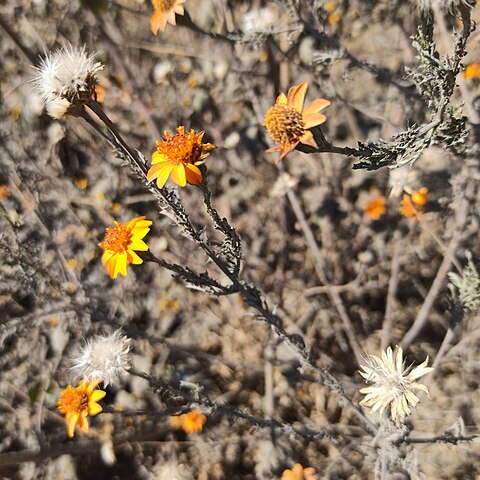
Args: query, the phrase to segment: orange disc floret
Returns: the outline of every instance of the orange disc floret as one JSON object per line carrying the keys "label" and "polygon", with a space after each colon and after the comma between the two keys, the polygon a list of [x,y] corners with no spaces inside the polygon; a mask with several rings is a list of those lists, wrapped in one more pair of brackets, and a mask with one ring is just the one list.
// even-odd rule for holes
{"label": "orange disc floret", "polygon": [[197,433],[201,432],[206,421],[206,416],[202,414],[200,410],[193,410],[185,414],[170,417],[171,426],[175,428],[180,428],[184,430],[186,434],[193,433]]}
{"label": "orange disc floret", "polygon": [[165,131],[163,139],[156,142],[157,150],[152,156],[152,165],[147,174],[147,180],[150,182],[156,179],[158,187],[162,189],[170,175],[175,183],[183,188],[187,182],[191,184],[200,184],[202,181],[202,173],[198,165],[204,164],[204,159],[210,155],[209,151],[218,147],[210,143],[203,143],[204,131],[198,133],[193,129],[186,133],[183,126],[178,126],[176,135],[172,135],[169,131]]}
{"label": "orange disc floret", "polygon": [[88,433],[89,429],[87,416],[94,416],[101,412],[102,408],[97,402],[105,396],[106,392],[95,389],[100,380],[93,380],[89,382],[83,380],[77,388],[70,385],[62,392],[57,404],[58,409],[65,417],[68,438],[73,438],[77,424],[82,432]]}
{"label": "orange disc floret", "polygon": [[296,463],[292,470],[286,469],[282,474],[281,480],[317,480],[317,475],[316,477],[315,470],[311,467],[303,468],[302,464]]}
{"label": "orange disc floret", "polygon": [[383,196],[378,196],[372,199],[366,204],[364,208],[364,212],[370,219],[375,221],[381,218],[381,216],[385,213],[386,209],[386,198]]}
{"label": "orange disc floret", "polygon": [[326,117],[319,112],[330,105],[330,101],[323,99],[317,99],[304,108],[304,103],[305,97],[308,87],[308,83],[303,82],[298,85],[291,87],[286,97],[283,93],[278,96],[275,103],[267,112],[264,118],[264,124],[270,137],[279,145],[266,151],[271,152],[281,151],[278,161],[281,160],[300,143],[309,145],[315,148],[318,147],[309,129],[319,125],[326,121]]}
{"label": "orange disc floret", "polygon": [[164,31],[168,22],[175,27],[176,23],[175,14],[184,15],[184,8],[182,4],[185,3],[185,0],[152,0],[154,11],[150,18],[150,22],[151,30],[154,35],[158,34],[158,30]]}
{"label": "orange disc floret", "polygon": [[113,228],[107,228],[104,240],[98,244],[104,251],[102,258],[102,263],[106,268],[111,278],[114,279],[120,274],[126,277],[128,264],[140,264],[144,261],[134,252],[139,251],[147,251],[148,247],[142,239],[146,236],[150,229],[152,222],[143,216],[134,219],[122,225],[115,220]]}

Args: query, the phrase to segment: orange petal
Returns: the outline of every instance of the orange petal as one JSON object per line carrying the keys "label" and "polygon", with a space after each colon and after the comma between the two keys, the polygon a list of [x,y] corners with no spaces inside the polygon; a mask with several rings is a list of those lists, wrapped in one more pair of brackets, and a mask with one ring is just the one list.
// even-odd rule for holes
{"label": "orange petal", "polygon": [[162,31],[164,31],[166,24],[166,20],[165,16],[162,12],[158,11],[156,11],[151,15],[150,20],[150,22],[151,30],[154,35],[157,35],[159,29]]}
{"label": "orange petal", "polygon": [[325,122],[326,118],[324,114],[318,113],[312,113],[305,115],[304,113],[303,118],[304,124],[306,129],[309,129],[313,127],[321,124]]}
{"label": "orange petal", "polygon": [[316,113],[322,110],[327,107],[331,104],[331,102],[325,99],[316,99],[308,105],[306,107],[303,111],[303,114],[306,115],[313,113]]}
{"label": "orange petal", "polygon": [[303,82],[298,85],[290,88],[287,98],[288,98],[288,104],[292,107],[299,112],[302,112],[305,97],[308,87],[308,82]]}
{"label": "orange petal", "polygon": [[175,13],[173,9],[171,10],[165,14],[166,16],[167,22],[174,26],[176,25]]}
{"label": "orange petal", "polygon": [[318,146],[315,141],[311,132],[309,131],[307,131],[300,139],[300,143],[304,144],[309,145],[315,148],[318,148]]}
{"label": "orange petal", "polygon": [[174,8],[174,12],[180,15],[184,15],[184,7],[181,5],[176,4]]}
{"label": "orange petal", "polygon": [[89,432],[89,428],[88,421],[87,417],[83,415],[80,415],[79,419],[78,424],[82,432],[87,433]]}
{"label": "orange petal", "polygon": [[171,177],[174,182],[181,187],[185,187],[186,185],[186,176],[185,167],[182,163],[172,169],[171,172]]}
{"label": "orange petal", "polygon": [[189,183],[194,185],[199,184],[202,182],[202,174],[199,168],[195,165],[191,164],[187,164],[185,174],[186,172],[186,179]]}

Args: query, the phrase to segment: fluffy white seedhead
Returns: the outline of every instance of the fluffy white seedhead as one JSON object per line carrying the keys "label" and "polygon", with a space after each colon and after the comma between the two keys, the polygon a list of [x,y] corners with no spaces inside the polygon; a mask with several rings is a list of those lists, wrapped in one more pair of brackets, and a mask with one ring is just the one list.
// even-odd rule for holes
{"label": "fluffy white seedhead", "polygon": [[193,476],[190,469],[186,465],[180,464],[170,461],[171,462],[161,463],[157,464],[154,468],[154,476],[155,480],[193,480]]}
{"label": "fluffy white seedhead", "polygon": [[96,73],[104,68],[100,62],[94,62],[95,55],[87,54],[84,47],[74,47],[70,45],[66,45],[58,50],[45,56],[38,67],[35,67],[36,73],[32,79],[36,91],[45,103],[48,113],[55,118],[61,118],[72,104],[84,101],[93,94],[96,80]]}
{"label": "fluffy white seedhead", "polygon": [[105,386],[118,382],[121,377],[130,365],[130,339],[125,336],[120,329],[109,335],[98,335],[86,341],[76,356],[72,357],[72,365],[70,369],[74,374],[77,379],[100,379]]}

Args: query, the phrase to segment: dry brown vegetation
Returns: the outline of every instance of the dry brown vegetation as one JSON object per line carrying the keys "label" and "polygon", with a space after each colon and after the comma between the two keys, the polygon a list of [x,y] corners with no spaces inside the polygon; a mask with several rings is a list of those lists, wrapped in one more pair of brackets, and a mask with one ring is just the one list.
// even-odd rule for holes
{"label": "dry brown vegetation", "polygon": [[[382,154],[350,156],[332,151],[331,146],[357,148],[357,142],[385,140],[414,126],[428,125],[440,108],[415,88],[419,73],[428,85],[436,71],[423,71],[411,38],[425,21],[416,2],[363,0],[337,1],[334,19],[322,0],[186,0],[188,15],[154,37],[149,30],[150,2],[138,0],[120,1],[6,0],[0,3],[1,130],[0,148],[0,479],[277,479],[297,462],[315,468],[320,479],[380,479],[379,458],[389,458],[389,478],[475,479],[480,477],[479,421],[480,321],[473,305],[468,310],[446,274],[464,270],[469,250],[474,264],[479,259],[478,206],[478,80],[464,80],[453,70],[457,84],[449,101],[459,108],[432,130],[416,132],[405,151],[406,139],[385,146]],[[157,202],[99,135],[84,120],[70,116],[58,121],[47,116],[28,82],[41,56],[65,42],[87,46],[105,66],[98,79],[105,96],[101,104],[128,143],[149,158],[162,132],[180,125],[206,131],[206,138],[220,147],[206,161],[213,204],[238,232],[242,241],[242,279],[260,288],[268,308],[280,318],[286,331],[305,344],[314,364],[336,376],[355,405],[362,399],[358,357],[390,345],[403,345],[409,363],[438,358],[435,371],[425,380],[429,390],[402,429],[389,432],[409,441],[425,438],[427,443],[393,445],[385,429],[375,439],[346,405],[306,367],[239,294],[216,296],[191,289],[168,271],[152,263],[130,267],[128,277],[111,280],[102,265],[98,243],[115,218],[123,222],[144,214],[155,223],[146,240],[155,256],[225,280],[195,243],[186,238],[168,216],[160,215]],[[164,398],[145,380],[133,375],[107,388],[103,414],[91,419],[91,434],[66,441],[64,421],[55,406],[61,390],[72,381],[69,359],[87,337],[120,328],[132,339],[132,367],[167,385],[183,380],[201,385],[211,401],[237,410],[220,409],[209,415],[202,434],[188,435],[171,428],[164,408],[179,406],[172,398]],[[279,167],[265,149],[273,146],[261,122],[277,94],[302,81],[309,82],[308,99],[327,98],[332,102],[321,130],[328,142],[321,153],[291,152]],[[431,45],[441,54],[453,55],[455,36],[465,22],[466,2],[438,2]],[[424,214],[417,221],[400,215],[401,196],[391,191],[396,170],[387,168],[406,163],[410,173],[405,185],[413,191],[425,185],[430,192]],[[220,238],[204,208],[201,190],[189,186],[178,193],[194,224],[212,244]],[[375,222],[363,213],[373,186],[387,198],[385,214]],[[467,63],[476,62],[477,32],[469,36]],[[165,469],[182,463],[184,478]],[[421,144],[434,131],[432,144]],[[373,423],[380,419],[364,410]],[[250,418],[237,418],[240,410]]]}

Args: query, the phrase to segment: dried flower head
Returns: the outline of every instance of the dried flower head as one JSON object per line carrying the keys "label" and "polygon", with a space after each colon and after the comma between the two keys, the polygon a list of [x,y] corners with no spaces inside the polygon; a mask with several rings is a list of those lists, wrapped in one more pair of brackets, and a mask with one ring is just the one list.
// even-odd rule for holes
{"label": "dried flower head", "polygon": [[154,11],[150,18],[150,22],[151,30],[154,35],[158,34],[158,30],[164,31],[168,22],[175,27],[176,23],[175,14],[184,15],[184,8],[182,4],[185,3],[185,0],[152,0]]}
{"label": "dried flower head", "polygon": [[283,93],[278,96],[275,103],[267,112],[264,119],[264,125],[267,129],[269,135],[279,146],[267,150],[267,152],[272,152],[281,151],[278,161],[280,161],[300,143],[308,145],[318,148],[310,129],[323,123],[326,121],[326,117],[319,112],[330,105],[330,101],[323,99],[316,99],[305,108],[304,105],[305,96],[308,88],[308,83],[303,82],[298,85],[291,87],[286,97]]}
{"label": "dried flower head", "polygon": [[103,64],[94,60],[95,55],[87,54],[84,47],[74,47],[68,44],[56,51],[47,55],[36,68],[36,74],[32,79],[35,89],[45,103],[48,114],[57,120],[67,114],[77,115],[83,108],[85,102],[95,97],[96,73],[103,69]]}
{"label": "dried flower head", "polygon": [[202,182],[202,173],[198,166],[204,163],[204,159],[210,155],[209,151],[218,147],[210,143],[202,143],[204,131],[198,133],[191,129],[186,135],[183,125],[177,128],[177,134],[173,135],[168,131],[164,131],[164,138],[156,142],[157,150],[152,156],[152,167],[148,170],[147,179],[150,182],[156,179],[159,188],[163,188],[169,176],[179,186],[184,187],[187,182],[191,184],[198,184]]}
{"label": "dried flower head", "polygon": [[391,418],[395,421],[411,413],[410,407],[415,407],[420,401],[414,391],[421,390],[428,394],[427,386],[414,381],[434,370],[428,366],[428,356],[422,364],[414,368],[410,366],[406,368],[403,359],[403,349],[397,346],[394,354],[391,347],[381,353],[381,358],[369,354],[365,360],[366,364],[360,367],[364,370],[359,372],[367,382],[374,386],[362,388],[359,392],[367,395],[359,404],[372,408],[374,412],[378,411],[382,414],[389,406]]}
{"label": "dried flower head", "polygon": [[184,430],[186,434],[193,433],[197,433],[201,432],[206,421],[206,416],[202,414],[200,410],[193,410],[185,414],[173,416],[170,417],[170,422],[172,427]]}
{"label": "dried flower head", "polygon": [[106,268],[111,278],[115,279],[119,273],[125,277],[127,273],[127,266],[129,263],[136,264],[140,264],[144,261],[134,252],[139,251],[148,251],[148,246],[142,240],[148,233],[152,224],[151,220],[145,220],[144,216],[135,218],[127,223],[121,224],[115,221],[113,228],[107,228],[104,240],[98,244],[104,251],[102,258],[102,262]]}
{"label": "dried flower head", "polygon": [[317,480],[317,475],[315,474],[315,470],[311,467],[303,468],[301,464],[296,463],[292,470],[288,469],[284,470],[282,474],[281,480]]}
{"label": "dried flower head", "polygon": [[67,434],[69,438],[73,437],[77,424],[83,433],[88,433],[89,429],[87,416],[94,416],[101,412],[102,408],[97,402],[103,398],[106,394],[104,391],[95,389],[99,382],[98,380],[92,380],[89,382],[82,380],[77,388],[70,385],[62,392],[57,404],[58,409],[65,417],[67,429]]}
{"label": "dried flower head", "polygon": [[452,272],[448,274],[450,281],[454,287],[458,288],[458,294],[463,307],[468,310],[473,311],[477,309],[480,305],[480,276],[474,264],[470,253],[467,254],[468,263],[466,267],[464,268],[462,276]]}
{"label": "dried flower head", "polygon": [[426,204],[428,200],[428,190],[426,187],[422,187],[417,191],[410,194],[404,194],[401,204],[400,211],[403,215],[409,218],[416,218],[424,214],[423,208]]}
{"label": "dried flower head", "polygon": [[120,329],[109,335],[97,335],[92,338],[87,340],[80,350],[77,355],[72,358],[72,367],[69,369],[79,378],[90,380],[96,379],[102,382],[106,387],[109,384],[118,382],[120,378],[125,372],[130,365],[130,339],[124,335]]}

